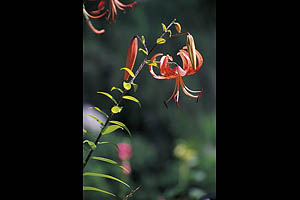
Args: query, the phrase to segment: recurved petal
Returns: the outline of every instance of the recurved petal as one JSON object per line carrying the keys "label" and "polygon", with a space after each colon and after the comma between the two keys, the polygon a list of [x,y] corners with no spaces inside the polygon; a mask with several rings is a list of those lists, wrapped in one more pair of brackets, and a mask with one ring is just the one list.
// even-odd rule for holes
{"label": "recurved petal", "polygon": [[178,55],[181,57],[182,61],[183,70],[188,71],[191,66],[192,68],[191,63],[191,62],[187,52],[186,51],[181,49],[177,54]]}
{"label": "recurved petal", "polygon": [[160,61],[160,71],[161,75],[170,77],[174,78],[172,77],[176,76],[176,72],[175,70],[170,68],[169,63],[168,63],[170,59],[172,62],[173,58],[171,56],[167,55],[166,56],[162,56],[161,60]]}
{"label": "recurved petal", "polygon": [[196,52],[197,61],[197,65],[195,71],[192,67],[190,68],[189,69],[186,75],[190,75],[194,74],[199,71],[199,70],[201,67],[203,63],[203,58],[201,54],[200,55],[199,51],[196,50],[195,52]]}
{"label": "recurved petal", "polygon": [[[166,77],[162,76],[160,76],[156,74],[155,73],[153,69],[153,66],[151,65],[149,65],[149,71],[152,76],[157,79],[168,79]],[[164,55],[162,53],[158,53],[154,55],[150,60],[153,62],[156,58],[156,57]]]}
{"label": "recurved petal", "polygon": [[136,3],[136,1],[135,1],[132,3],[126,5],[122,3],[118,0],[114,0],[115,4],[119,7],[117,8],[122,7],[133,7]]}

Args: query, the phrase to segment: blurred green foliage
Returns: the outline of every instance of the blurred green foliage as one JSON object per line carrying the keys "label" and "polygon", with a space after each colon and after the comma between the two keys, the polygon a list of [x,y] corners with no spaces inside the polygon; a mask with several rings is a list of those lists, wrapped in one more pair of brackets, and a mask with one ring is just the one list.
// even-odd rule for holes
{"label": "blurred green foliage", "polygon": [[[174,199],[188,200],[199,199],[205,194],[216,192],[216,41],[216,13],[214,0],[137,0],[137,5],[132,9],[126,9],[126,15],[119,10],[116,23],[107,24],[104,19],[92,20],[96,27],[105,28],[106,32],[102,35],[95,35],[90,31],[85,22],[83,24],[83,102],[100,108],[108,114],[113,104],[107,97],[97,94],[98,90],[108,92],[113,86],[122,88],[124,72],[119,69],[125,66],[128,46],[130,40],[134,35],[145,36],[147,47],[151,48],[162,31],[161,22],[167,25],[175,18],[180,23],[183,32],[188,31],[193,35],[197,50],[203,55],[204,63],[199,72],[194,75],[183,78],[186,85],[193,90],[205,89],[198,104],[195,99],[190,100],[181,92],[179,103],[179,110],[173,100],[171,101],[167,110],[162,102],[169,98],[174,88],[175,80],[157,80],[153,78],[145,67],[135,81],[139,86],[136,93],[129,93],[138,98],[142,105],[141,110],[136,103],[126,101],[122,112],[114,117],[114,119],[125,123],[132,133],[132,138],[120,130],[104,136],[100,141],[110,141],[115,143],[126,142],[132,145],[134,155],[130,161],[133,173],[129,176],[124,176],[120,168],[92,159],[84,171],[90,171],[110,174],[128,183],[134,188],[141,186],[132,199],[145,200],[153,200]],[[130,192],[125,186],[115,182],[95,177],[84,177],[84,184],[100,188],[124,196]],[[162,52],[173,56],[175,62],[181,63],[180,57],[175,55],[179,49],[185,45],[185,37],[181,37],[170,40],[158,47],[155,53]],[[118,161],[118,155],[114,146],[106,144],[98,147],[93,155],[109,158]],[[102,199],[112,199],[114,198],[97,192],[86,191],[83,198],[87,200]],[[135,71],[144,58],[144,54],[139,51],[134,70]],[[87,9],[96,9],[96,2],[90,2]],[[119,94],[117,90],[110,92],[118,98]],[[128,0],[119,0],[125,4],[133,2]],[[175,34],[175,28],[171,31]]]}

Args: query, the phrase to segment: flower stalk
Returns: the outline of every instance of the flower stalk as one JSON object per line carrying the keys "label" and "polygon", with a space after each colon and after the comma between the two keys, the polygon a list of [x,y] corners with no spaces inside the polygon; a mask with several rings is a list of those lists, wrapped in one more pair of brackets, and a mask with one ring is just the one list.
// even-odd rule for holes
{"label": "flower stalk", "polygon": [[[129,83],[132,84],[133,84],[134,81],[139,74],[148,59],[148,58],[158,45],[156,42],[153,47],[152,47],[139,67],[135,73],[134,78],[133,76]],[[115,113],[111,112],[110,113],[99,134],[94,143],[97,145],[101,138],[103,132],[107,126],[109,122],[112,118],[114,114]],[[83,170],[84,170],[90,159],[92,154],[93,153],[95,149],[90,149],[90,150],[83,164]],[[160,35],[160,38],[163,38],[164,36],[173,24],[175,23],[176,19],[175,19],[167,26],[166,31],[162,31],[164,32]],[[127,94],[128,90],[125,90],[122,94],[117,101],[117,105],[115,106],[119,106],[120,105],[122,101],[124,96]],[[141,42],[141,38],[137,36],[137,37]],[[182,35],[183,34],[179,34],[178,36]],[[146,47],[145,45],[143,42],[144,47]],[[148,52],[147,48],[145,48],[147,50]]]}

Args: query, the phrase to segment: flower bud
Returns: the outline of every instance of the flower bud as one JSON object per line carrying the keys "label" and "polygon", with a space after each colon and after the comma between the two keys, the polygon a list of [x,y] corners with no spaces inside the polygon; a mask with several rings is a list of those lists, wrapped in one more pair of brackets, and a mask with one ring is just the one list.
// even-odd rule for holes
{"label": "flower bud", "polygon": [[194,40],[192,35],[188,34],[187,33],[187,37],[186,44],[188,53],[190,58],[191,64],[194,70],[196,70],[196,52]]}
{"label": "flower bud", "polygon": [[178,33],[181,33],[181,25],[179,23],[175,22],[174,25]]}
{"label": "flower bud", "polygon": [[[130,69],[131,70],[133,69],[137,55],[138,49],[138,39],[136,36],[132,38],[130,42],[130,47],[129,45],[128,52],[126,62],[126,68]],[[125,70],[124,79],[124,80],[128,80],[130,74],[126,71]]]}

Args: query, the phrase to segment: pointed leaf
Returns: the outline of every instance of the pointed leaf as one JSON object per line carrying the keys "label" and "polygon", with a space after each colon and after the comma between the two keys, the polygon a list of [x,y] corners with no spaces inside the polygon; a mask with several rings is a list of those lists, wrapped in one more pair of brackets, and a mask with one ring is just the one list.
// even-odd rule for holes
{"label": "pointed leaf", "polygon": [[92,159],[101,161],[109,163],[115,165],[119,167],[123,170],[124,170],[129,173],[129,171],[124,167],[120,165],[120,164],[113,160],[102,157],[92,157]]}
{"label": "pointed leaf", "polygon": [[116,130],[120,128],[123,130],[123,127],[122,127],[118,125],[109,125],[111,126],[107,126],[102,133],[102,135],[108,134],[115,131]]}
{"label": "pointed leaf", "polygon": [[101,142],[96,143],[99,144],[101,144],[99,145],[104,144],[110,144],[114,146],[119,153],[120,150],[117,144],[111,142],[105,141]]}
{"label": "pointed leaf", "polygon": [[130,136],[131,136],[131,134],[129,130],[124,123],[117,121],[108,121],[111,123],[118,125],[122,127],[127,131]]}
{"label": "pointed leaf", "polygon": [[103,111],[97,107],[88,107],[88,109],[94,109],[98,111],[104,115],[105,115],[106,118],[110,117]]}
{"label": "pointed leaf", "polygon": [[133,71],[126,67],[123,68],[119,69],[122,70],[126,70],[132,78],[133,76],[134,78],[134,73],[132,72]]}
{"label": "pointed leaf", "polygon": [[117,104],[117,101],[109,94],[105,92],[98,92],[96,93],[102,94],[108,97],[116,104]]}
{"label": "pointed leaf", "polygon": [[116,87],[112,87],[111,90],[111,91],[116,90],[117,90],[122,93],[125,92],[121,89]]}
{"label": "pointed leaf", "polygon": [[94,119],[101,125],[102,125],[102,128],[104,126],[103,122],[98,118],[97,117],[90,114],[88,114],[86,115]]}
{"label": "pointed leaf", "polygon": [[117,197],[115,194],[108,192],[104,190],[101,190],[101,189],[89,186],[83,186],[83,190],[86,191],[96,191],[104,193],[112,196]]}
{"label": "pointed leaf", "polygon": [[94,151],[96,148],[96,146],[94,142],[88,140],[84,140],[83,143],[88,143],[88,144]]}
{"label": "pointed leaf", "polygon": [[89,176],[100,177],[109,179],[117,181],[120,183],[121,183],[129,188],[131,187],[126,183],[117,178],[114,177],[109,175],[98,173],[89,172],[85,172],[84,174],[83,172],[83,176]]}
{"label": "pointed leaf", "polygon": [[146,55],[148,55],[148,52],[145,50],[141,48],[139,48],[139,51],[141,51]]}
{"label": "pointed leaf", "polygon": [[130,96],[124,96],[121,98],[133,101],[137,103],[138,103],[138,104],[141,108],[141,105],[139,101],[139,100],[134,97]]}
{"label": "pointed leaf", "polygon": [[164,33],[165,31],[166,33],[167,29],[164,23],[161,23],[163,30]]}

